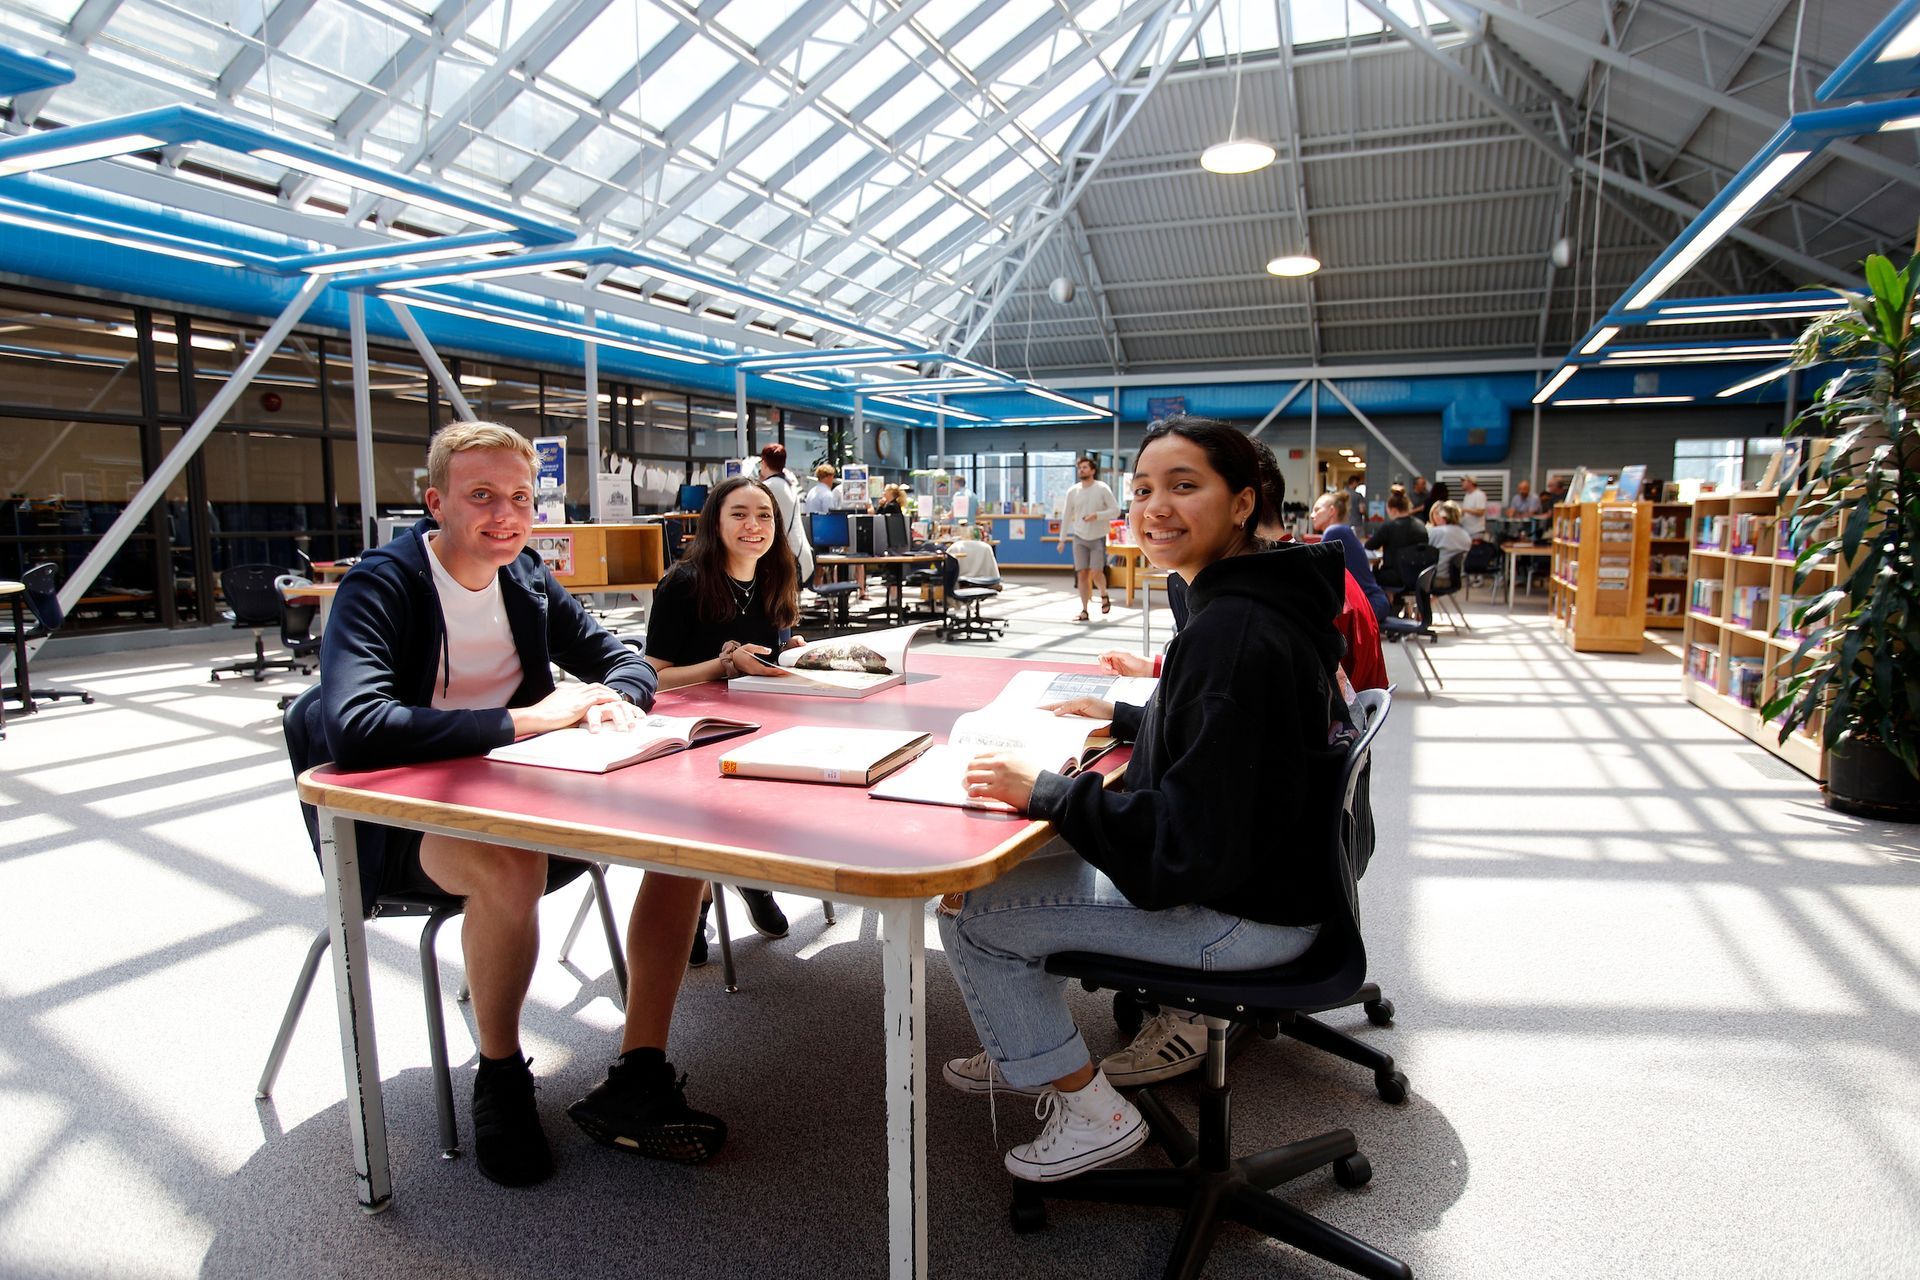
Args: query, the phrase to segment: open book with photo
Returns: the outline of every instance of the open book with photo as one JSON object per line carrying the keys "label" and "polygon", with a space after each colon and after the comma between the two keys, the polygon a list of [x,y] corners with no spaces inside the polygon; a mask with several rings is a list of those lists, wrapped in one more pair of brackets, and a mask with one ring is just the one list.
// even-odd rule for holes
{"label": "open book with photo", "polygon": [[911,765],[874,788],[870,795],[882,799],[1009,811],[1005,804],[971,798],[965,788],[965,772],[970,761],[979,754],[995,750],[1021,756],[1045,771],[1073,773],[1111,745],[1109,720],[1078,716],[1062,716],[1043,708],[1080,696],[1144,706],[1157,684],[1157,680],[1097,674],[1029,671],[1016,674],[990,704],[957,717],[946,743],[933,746]]}
{"label": "open book with photo", "polygon": [[[730,693],[773,693],[843,697],[861,697],[904,682],[908,649],[921,624],[864,634],[824,639],[787,649],[777,655],[777,665],[788,674],[738,675],[726,682]],[[772,654],[761,662],[772,664]]]}
{"label": "open book with photo", "polygon": [[713,716],[689,717],[650,715],[628,730],[573,727],[535,735],[489,751],[486,758],[511,763],[593,773],[602,773],[681,750],[698,743],[749,732],[760,727],[754,722]]}

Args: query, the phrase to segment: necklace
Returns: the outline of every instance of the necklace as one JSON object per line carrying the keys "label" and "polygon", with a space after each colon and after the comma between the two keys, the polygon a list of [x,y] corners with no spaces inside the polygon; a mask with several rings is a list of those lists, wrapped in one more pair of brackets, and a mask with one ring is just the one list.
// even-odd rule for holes
{"label": "necklace", "polygon": [[756,584],[754,580],[750,580],[744,585],[728,576],[726,580],[736,600],[737,616],[745,616],[750,606]]}

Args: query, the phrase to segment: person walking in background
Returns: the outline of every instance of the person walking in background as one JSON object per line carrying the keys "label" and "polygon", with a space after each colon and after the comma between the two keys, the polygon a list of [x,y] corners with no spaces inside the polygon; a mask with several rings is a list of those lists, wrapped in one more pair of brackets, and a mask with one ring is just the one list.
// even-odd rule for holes
{"label": "person walking in background", "polygon": [[1091,458],[1081,457],[1076,464],[1078,483],[1068,491],[1064,503],[1062,525],[1072,550],[1080,608],[1073,621],[1088,622],[1091,593],[1097,583],[1101,598],[1103,615],[1111,611],[1111,603],[1105,571],[1107,540],[1110,522],[1120,514],[1120,507],[1110,488],[1098,478],[1098,466]]}

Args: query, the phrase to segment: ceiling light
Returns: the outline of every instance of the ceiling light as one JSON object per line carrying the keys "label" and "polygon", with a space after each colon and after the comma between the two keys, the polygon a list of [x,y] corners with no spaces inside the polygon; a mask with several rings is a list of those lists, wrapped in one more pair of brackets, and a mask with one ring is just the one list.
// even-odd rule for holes
{"label": "ceiling light", "polygon": [[1875,62],[1892,62],[1920,56],[1920,16],[1915,16],[1883,48],[1875,58]]}
{"label": "ceiling light", "polygon": [[[234,340],[196,333],[190,337],[190,344],[193,348],[218,351],[233,351],[236,347]],[[177,345],[179,340],[177,330],[156,326],[153,330],[153,341],[158,344]],[[132,324],[115,323],[107,326],[107,332],[124,338],[137,338],[137,331]]]}
{"label": "ceiling light", "polygon": [[409,278],[387,282],[376,286],[383,291],[416,289],[434,285],[527,274],[546,273],[564,268],[577,268],[585,265],[582,261],[570,259],[544,264],[531,265],[515,258],[499,266],[479,269],[451,271],[441,275]]}
{"label": "ceiling light", "polygon": [[351,270],[413,266],[444,259],[477,256],[490,250],[514,247],[514,241],[502,239],[478,244],[464,244],[451,247],[410,249],[402,253],[381,255],[370,254],[321,262],[305,266],[301,269],[308,274],[332,274]]}
{"label": "ceiling light", "polygon": [[1600,330],[1580,348],[1580,354],[1589,355],[1596,352],[1620,333],[1619,327],[1607,327]]}
{"label": "ceiling light", "polygon": [[1562,367],[1531,399],[1531,404],[1538,405],[1546,403],[1557,390],[1574,375],[1577,367],[1569,364]]}
{"label": "ceiling light", "polygon": [[1685,395],[1676,396],[1653,396],[1579,399],[1567,399],[1556,402],[1556,407],[1577,407],[1689,403],[1696,397]]}
{"label": "ceiling light", "polygon": [[1625,304],[1624,310],[1636,311],[1660,297],[1730,230],[1738,223],[1812,153],[1803,150],[1783,152],[1776,156],[1750,181],[1736,191],[1733,197],[1699,233],[1688,240],[1660,271]]}
{"label": "ceiling light", "polygon": [[161,146],[160,140],[144,135],[117,135],[111,137],[29,152],[15,157],[0,156],[0,176],[88,161]]}
{"label": "ceiling light", "polygon": [[135,239],[136,229],[128,229],[128,235],[114,235],[95,228],[116,224],[97,223],[90,219],[70,225],[63,222],[30,216],[10,209],[0,212],[0,225],[24,226],[70,236],[83,236],[91,240],[221,267],[240,267],[244,264],[237,258],[177,246],[162,239]]}
{"label": "ceiling light", "polygon": [[1321,269],[1322,264],[1319,259],[1307,254],[1295,254],[1276,257],[1266,263],[1266,269],[1269,274],[1281,277],[1302,277],[1310,275]]}
{"label": "ceiling light", "polygon": [[1277,154],[1274,148],[1266,143],[1250,139],[1236,139],[1215,144],[1205,149],[1200,156],[1201,166],[1210,172],[1227,175],[1255,172],[1271,165]]}
{"label": "ceiling light", "polygon": [[[1734,315],[1763,312],[1775,313],[1785,310],[1790,314],[1802,314],[1797,309],[1811,307],[1825,309],[1836,309],[1846,304],[1844,300],[1837,298],[1824,300],[1808,297],[1794,299],[1765,301],[1737,301],[1729,300],[1691,305],[1667,305],[1662,308],[1663,316],[1675,317],[1695,314]],[[1678,322],[1655,319],[1648,323]]]}
{"label": "ceiling light", "polygon": [[1792,372],[1795,366],[1789,363],[1775,368],[1728,387],[1715,394],[1717,398],[1727,398],[1756,388]]}
{"label": "ceiling light", "polygon": [[512,224],[495,217],[447,203],[421,193],[412,192],[380,180],[348,172],[318,161],[285,153],[272,148],[259,148],[250,152],[257,158],[371,194],[399,200],[407,205],[499,230],[513,231]]}
{"label": "ceiling light", "polygon": [[601,330],[587,330],[583,327],[571,328],[514,315],[422,297],[393,297],[388,301],[405,306],[423,308],[449,314],[580,341],[589,341],[600,345],[684,363],[706,364],[713,363],[705,357],[656,345],[627,340]]}
{"label": "ceiling light", "polygon": [[1877,132],[1887,132],[1907,130],[1920,128],[1920,113],[1890,120],[1879,126]]}

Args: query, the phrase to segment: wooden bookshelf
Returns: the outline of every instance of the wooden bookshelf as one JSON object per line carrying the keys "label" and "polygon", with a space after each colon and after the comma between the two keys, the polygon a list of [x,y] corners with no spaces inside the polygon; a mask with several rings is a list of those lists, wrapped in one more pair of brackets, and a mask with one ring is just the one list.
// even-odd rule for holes
{"label": "wooden bookshelf", "polygon": [[1549,583],[1549,611],[1559,630],[1576,651],[1639,653],[1644,645],[1648,588],[1648,561],[1652,503],[1606,501],[1558,505],[1554,510]]}
{"label": "wooden bookshelf", "polygon": [[1826,777],[1825,751],[1819,740],[1819,719],[1780,742],[1778,726],[1762,719],[1759,710],[1792,672],[1792,656],[1802,638],[1792,633],[1790,617],[1799,600],[1831,590],[1836,568],[1831,559],[1810,567],[1807,583],[1796,591],[1793,539],[1781,536],[1794,497],[1767,490],[1701,495],[1693,505],[1687,613],[1683,638],[1683,684],[1688,700],[1818,781]]}
{"label": "wooden bookshelf", "polygon": [[1678,630],[1684,628],[1691,571],[1689,559],[1692,503],[1647,503],[1651,507],[1648,558],[1646,628]]}

